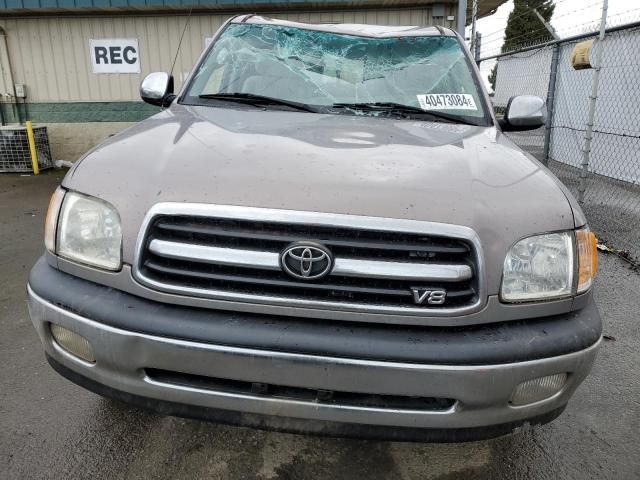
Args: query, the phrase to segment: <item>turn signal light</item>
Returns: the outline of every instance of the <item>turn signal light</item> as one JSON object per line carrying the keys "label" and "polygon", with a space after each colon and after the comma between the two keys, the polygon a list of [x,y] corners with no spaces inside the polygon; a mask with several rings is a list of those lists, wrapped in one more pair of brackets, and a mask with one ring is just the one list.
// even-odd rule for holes
{"label": "turn signal light", "polygon": [[52,195],[50,200],[48,209],[45,220],[45,248],[51,252],[55,252],[55,243],[58,215],[62,202],[64,198],[65,192],[62,188],[58,187]]}
{"label": "turn signal light", "polygon": [[577,292],[580,293],[584,292],[590,288],[597,273],[597,241],[594,233],[586,228],[576,231],[576,236],[578,255],[578,283]]}

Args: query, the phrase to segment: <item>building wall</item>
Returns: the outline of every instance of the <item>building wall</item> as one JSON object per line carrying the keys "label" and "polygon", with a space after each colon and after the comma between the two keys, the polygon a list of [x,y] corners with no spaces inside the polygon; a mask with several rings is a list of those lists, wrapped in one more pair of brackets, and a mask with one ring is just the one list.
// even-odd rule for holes
{"label": "building wall", "polygon": [[136,124],[131,122],[91,122],[87,123],[48,123],[38,124],[46,126],[50,144],[52,159],[74,161],[80,158],[83,154],[109,137],[121,131],[130,126]]}
{"label": "building wall", "polygon": [[[6,36],[0,36],[0,112],[7,124],[27,119],[48,125],[54,159],[74,160],[102,139],[133,122],[139,121],[160,110],[140,101],[138,87],[145,75],[154,71],[169,71],[187,18],[185,14],[126,15],[56,16],[0,18],[0,25]],[[438,24],[453,28],[455,21],[446,21],[448,15],[456,15],[456,4],[447,4],[444,17],[432,18],[430,4],[422,8],[370,9],[269,12],[270,17],[313,23],[327,22],[422,26]],[[140,74],[93,74],[90,63],[89,40],[103,38],[138,38],[140,65]],[[212,36],[229,17],[228,14],[195,14],[191,17],[174,70],[176,92],[205,47],[205,39]],[[25,84],[27,93],[26,101],[13,102],[13,84]],[[100,126],[101,122],[116,123],[110,126]]]}
{"label": "building wall", "polygon": [[[139,16],[120,15],[116,16],[72,17],[55,17],[0,19],[0,26],[5,30],[14,83],[24,83],[27,87],[29,103],[72,102],[118,102],[139,100],[138,87],[143,76],[153,71],[169,71],[187,18],[183,15]],[[316,22],[364,23],[384,25],[429,25],[434,23],[430,8],[414,9],[356,10],[317,12],[282,12],[271,16],[295,21]],[[89,58],[88,40],[101,38],[138,38],[141,74],[92,74]],[[211,37],[230,15],[192,15],[174,70],[175,81],[178,89],[205,46],[205,38]],[[11,85],[0,84],[0,93],[11,92]],[[438,23],[453,26],[445,18],[438,19]],[[46,114],[46,107],[37,107],[37,111]]]}
{"label": "building wall", "polygon": [[[185,11],[229,11],[230,7],[235,11],[250,12],[289,8],[293,9],[310,8],[319,9],[336,8],[336,6],[355,5],[360,8],[378,7],[382,4],[389,6],[425,4],[430,3],[454,3],[458,0],[400,0],[0,0],[0,11],[9,14],[42,13],[72,13],[93,12],[101,13],[117,11],[141,12],[158,11],[168,12]],[[481,0],[478,4],[478,14],[483,17],[487,12],[492,11],[508,0]],[[467,5],[468,15],[471,14],[472,6]]]}

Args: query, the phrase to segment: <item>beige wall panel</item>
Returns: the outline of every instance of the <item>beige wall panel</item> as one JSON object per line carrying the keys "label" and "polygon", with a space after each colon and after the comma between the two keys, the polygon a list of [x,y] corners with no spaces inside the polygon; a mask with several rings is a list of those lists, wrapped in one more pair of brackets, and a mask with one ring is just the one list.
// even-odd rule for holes
{"label": "beige wall panel", "polygon": [[92,148],[105,140],[110,136],[115,134],[134,124],[130,122],[89,122],[85,123],[45,123],[39,124],[47,127],[52,157],[54,161],[59,160],[76,161]]}
{"label": "beige wall panel", "polygon": [[[28,102],[127,101],[139,100],[138,86],[144,75],[153,71],[170,70],[178,43],[187,18],[186,15],[55,17],[0,19],[0,25],[7,33],[7,46],[11,61],[14,82],[27,84]],[[328,22],[365,23],[385,25],[433,25],[430,7],[422,9],[344,10],[317,12],[293,12],[273,13],[274,17],[303,22]],[[94,74],[91,70],[88,40],[101,38],[138,38],[141,74]],[[195,15],[191,18],[174,71],[177,89],[180,85],[205,47],[205,37],[211,37],[230,15]],[[8,76],[0,73],[0,90],[7,88]],[[454,26],[445,19],[437,19],[439,24]],[[5,69],[6,59],[2,58],[0,64]],[[452,5],[448,14],[455,15]]]}
{"label": "beige wall panel", "polygon": [[13,84],[12,69],[10,64],[5,38],[1,31],[0,33],[0,101],[13,93]]}

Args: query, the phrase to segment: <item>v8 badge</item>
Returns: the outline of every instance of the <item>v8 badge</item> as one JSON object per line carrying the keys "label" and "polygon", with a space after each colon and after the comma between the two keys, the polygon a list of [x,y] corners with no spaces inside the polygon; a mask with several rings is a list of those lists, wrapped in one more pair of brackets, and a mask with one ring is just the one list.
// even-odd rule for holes
{"label": "v8 badge", "polygon": [[441,305],[445,303],[446,297],[446,290],[434,290],[416,287],[411,287],[411,291],[413,296],[414,303],[418,305],[422,305],[426,304],[431,305]]}

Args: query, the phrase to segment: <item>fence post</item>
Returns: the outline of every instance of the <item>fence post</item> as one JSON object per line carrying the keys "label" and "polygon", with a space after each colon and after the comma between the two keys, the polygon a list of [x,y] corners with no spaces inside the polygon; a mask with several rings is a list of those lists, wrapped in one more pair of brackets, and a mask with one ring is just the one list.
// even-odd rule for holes
{"label": "fence post", "polygon": [[479,58],[477,50],[476,43],[477,39],[476,36],[477,16],[478,0],[472,0],[472,10],[471,33],[471,46],[470,50],[474,56],[474,60],[477,62]]}
{"label": "fence post", "polygon": [[473,51],[474,58],[478,67],[480,66],[481,51],[482,45],[482,35],[480,32],[476,32],[475,42],[474,47],[474,53]]}
{"label": "fence post", "polygon": [[560,44],[554,44],[553,47],[548,88],[547,97],[547,114],[545,126],[544,140],[543,163],[547,167],[549,163],[549,157],[551,133],[553,122],[553,115],[555,103],[555,96],[557,72],[559,58]]}
{"label": "fence post", "polygon": [[578,192],[578,202],[583,203],[586,190],[589,163],[590,159],[596,103],[598,92],[601,67],[604,45],[603,41],[605,37],[607,13],[608,7],[608,0],[603,0],[601,21],[598,39],[598,49],[596,53],[595,64],[592,82],[592,89],[590,99],[589,113],[586,126],[585,140],[585,144],[581,166],[582,167]]}
{"label": "fence post", "polygon": [[467,6],[467,0],[459,0],[458,3],[457,33],[464,39],[465,37],[466,18]]}

